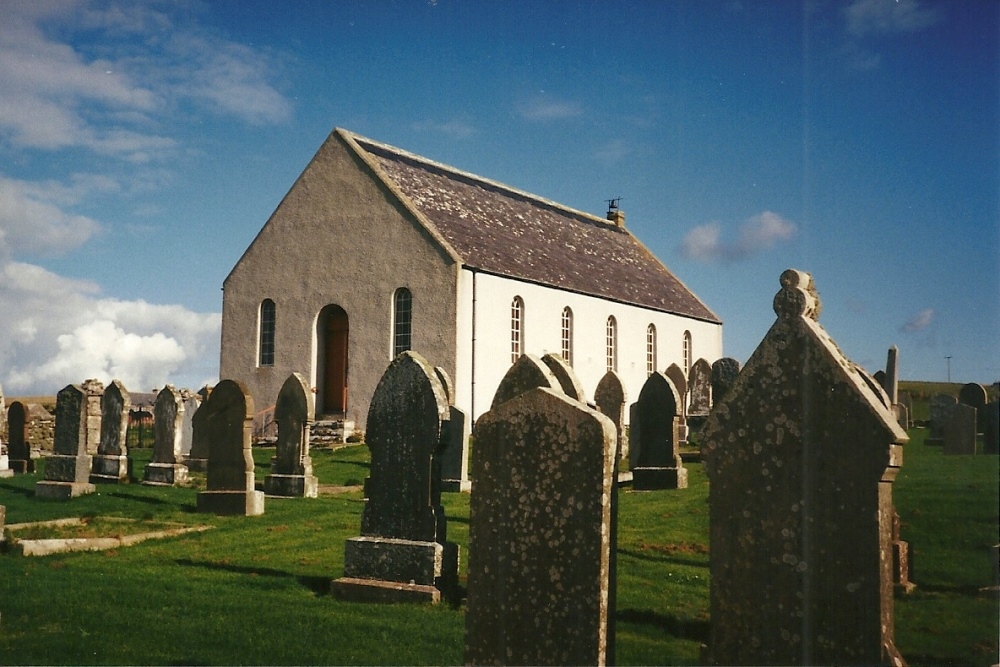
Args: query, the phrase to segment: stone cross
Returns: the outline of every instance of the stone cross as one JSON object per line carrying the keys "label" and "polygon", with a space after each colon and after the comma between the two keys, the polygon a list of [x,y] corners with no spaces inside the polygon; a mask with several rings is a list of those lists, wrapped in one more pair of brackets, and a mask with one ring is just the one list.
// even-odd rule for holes
{"label": "stone cross", "polygon": [[129,476],[128,455],[126,440],[131,399],[128,392],[120,381],[115,380],[104,390],[101,400],[101,435],[96,457],[94,456],[90,482],[109,482],[116,483],[127,480]]}
{"label": "stone cross", "polygon": [[633,475],[633,488],[637,490],[668,489],[687,489],[687,470],[683,466],[678,450],[679,440],[678,433],[680,396],[670,379],[664,373],[654,372],[647,379],[634,406],[630,423],[630,465]]}
{"label": "stone cross", "polygon": [[440,496],[440,466],[436,459],[444,448],[450,411],[446,391],[434,368],[418,352],[406,351],[392,361],[380,380],[373,395],[366,426],[366,441],[371,452],[370,476],[365,483],[365,503],[361,519],[361,537],[346,541],[344,577],[333,582],[331,591],[336,595],[352,599],[376,599],[390,601],[439,601],[442,592],[450,598],[457,590],[458,545],[447,542],[446,519]]}
{"label": "stone cross", "polygon": [[277,426],[276,455],[272,458],[270,473],[264,479],[264,490],[267,495],[316,498],[318,494],[318,481],[313,473],[309,447],[310,429],[315,411],[314,395],[304,377],[298,373],[292,373],[282,385],[275,403],[274,416]]}
{"label": "stone cross", "polygon": [[811,275],[790,269],[782,274],[773,307],[778,317],[744,367],[730,391],[716,405],[702,432],[701,456],[709,481],[710,544],[710,636],[706,664],[844,664],[901,665],[905,663],[894,644],[891,525],[892,483],[902,462],[902,444],[908,440],[874,383],[842,354],[817,320],[821,305]]}
{"label": "stone cross", "polygon": [[152,461],[147,464],[144,474],[143,485],[173,485],[186,483],[188,476],[188,468],[182,463],[181,450],[182,428],[184,417],[184,405],[181,393],[168,383],[158,394],[154,404],[154,443]]}
{"label": "stone cross", "polygon": [[611,509],[614,471],[615,427],[608,417],[552,388],[536,388],[496,405],[478,420],[473,458],[474,491],[470,508],[470,554],[465,642],[465,664],[578,665],[603,665],[613,658],[608,643],[611,555]]}
{"label": "stone cross", "polygon": [[977,410],[973,407],[963,403],[957,403],[952,409],[944,429],[944,454],[949,455],[974,455],[976,451],[977,421]]}
{"label": "stone cross", "polygon": [[8,448],[9,464],[14,473],[33,473],[35,468],[31,453],[27,435],[28,423],[28,415],[26,406],[18,401],[13,401],[7,411],[7,419],[9,438]]}
{"label": "stone cross", "polygon": [[704,359],[699,359],[692,365],[688,380],[688,389],[690,400],[687,413],[688,417],[705,417],[710,412],[712,405],[711,365]]}
{"label": "stone cross", "polygon": [[624,411],[627,400],[627,396],[624,385],[618,375],[613,370],[609,370],[600,380],[594,392],[594,401],[599,411],[611,419],[616,429],[616,461],[628,457],[628,444],[624,434]]}
{"label": "stone cross", "polygon": [[197,511],[222,515],[253,516],[263,514],[265,502],[264,492],[255,490],[254,464],[251,447],[254,410],[253,399],[241,383],[231,380],[222,380],[212,391],[207,401],[202,404],[199,413],[204,412],[204,418],[195,422],[195,429],[204,428],[209,449],[205,490],[197,494]]}
{"label": "stone cross", "polygon": [[54,453],[46,459],[44,479],[36,484],[35,495],[42,498],[67,499],[77,496],[92,493],[97,489],[89,481],[92,458],[87,452],[87,396],[80,386],[71,384],[63,388],[57,395],[54,440]]}

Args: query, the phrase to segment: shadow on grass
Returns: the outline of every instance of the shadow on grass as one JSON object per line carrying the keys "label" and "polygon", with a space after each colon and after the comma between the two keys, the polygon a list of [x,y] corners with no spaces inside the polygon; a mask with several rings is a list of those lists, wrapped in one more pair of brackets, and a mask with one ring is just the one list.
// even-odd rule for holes
{"label": "shadow on grass", "polygon": [[699,620],[683,619],[678,617],[649,610],[629,609],[617,610],[615,615],[618,622],[623,622],[656,627],[673,636],[705,643],[709,642],[710,624],[708,620]]}
{"label": "shadow on grass", "polygon": [[333,463],[355,466],[361,468],[362,468],[366,471],[370,469],[370,464],[366,462],[337,458],[331,458],[328,462]]}
{"label": "shadow on grass", "polygon": [[119,498],[146,504],[157,505],[173,505],[173,502],[159,498],[150,497],[146,496],[129,494],[124,492],[119,491],[117,492],[102,492],[102,494],[110,497]]}
{"label": "shadow on grass", "polygon": [[673,555],[662,553],[649,553],[625,549],[618,549],[619,556],[624,556],[646,561],[660,563],[670,563],[695,567],[708,568],[708,562],[707,558],[702,559],[684,558]]}
{"label": "shadow on grass", "polygon": [[330,577],[296,575],[285,571],[272,568],[249,567],[209,561],[196,561],[189,559],[179,559],[174,562],[183,567],[196,567],[205,569],[257,576],[293,579],[316,595],[321,596],[330,595]]}
{"label": "shadow on grass", "polygon": [[35,494],[34,488],[27,489],[12,485],[8,484],[0,484],[0,488],[17,494],[20,494],[26,497],[33,497]]}

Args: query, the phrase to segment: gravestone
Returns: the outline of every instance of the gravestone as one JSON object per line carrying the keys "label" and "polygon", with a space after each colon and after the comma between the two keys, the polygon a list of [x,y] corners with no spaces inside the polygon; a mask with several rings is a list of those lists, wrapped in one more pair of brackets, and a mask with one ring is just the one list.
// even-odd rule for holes
{"label": "gravestone", "polygon": [[346,541],[344,576],[332,582],[331,589],[334,594],[347,599],[395,602],[438,602],[443,594],[452,598],[457,592],[458,546],[447,541],[447,524],[440,498],[440,466],[436,459],[446,444],[449,407],[446,392],[433,367],[419,354],[408,350],[392,361],[378,383],[371,402],[366,427],[366,441],[371,451],[370,475],[365,482],[365,503],[361,520],[361,536]]}
{"label": "gravestone", "polygon": [[627,458],[629,454],[627,441],[625,437],[624,418],[624,411],[627,400],[625,388],[619,376],[613,370],[609,370],[600,380],[595,390],[594,401],[599,411],[611,419],[616,429],[616,461]]}
{"label": "gravestone", "polygon": [[201,404],[201,396],[197,393],[191,391],[187,389],[181,389],[180,393],[183,406],[183,417],[180,429],[181,433],[180,444],[180,450],[181,460],[186,465],[190,455],[193,443],[193,420],[194,416]]}
{"label": "gravestone", "polygon": [[86,449],[87,435],[87,396],[80,386],[71,384],[62,389],[57,395],[53,454],[46,459],[44,479],[36,484],[35,491],[36,497],[62,500],[95,492],[95,486],[89,482],[89,477],[92,460]]}
{"label": "gravestone", "polygon": [[86,396],[86,452],[92,456],[97,454],[101,436],[101,402],[105,386],[98,379],[88,379],[80,385]]}
{"label": "gravestone", "polygon": [[897,347],[894,345],[889,348],[887,355],[887,362],[882,385],[893,406],[899,402],[898,391],[898,356],[899,352]]}
{"label": "gravestone", "polygon": [[[206,385],[197,394],[200,400],[197,408],[191,418],[191,450],[183,460],[190,471],[201,472],[207,471],[209,447],[207,436],[209,431],[204,427],[204,415],[199,416],[205,403],[213,390]],[[200,421],[201,428],[197,427]]]}
{"label": "gravestone", "polygon": [[899,398],[899,404],[905,407],[908,415],[908,420],[906,424],[900,424],[905,428],[912,428],[914,425],[914,419],[913,400],[911,394],[908,392],[898,392]]}
{"label": "gravestone", "polygon": [[976,451],[977,421],[977,412],[975,408],[963,403],[958,403],[952,408],[944,430],[944,454],[949,455],[974,455]]}
{"label": "gravestone", "polygon": [[265,494],[255,489],[254,465],[251,448],[254,410],[253,399],[242,384],[232,380],[222,380],[213,390],[199,410],[199,414],[204,412],[203,420],[195,421],[195,430],[203,429],[209,448],[206,481],[206,490],[197,493],[197,511],[222,515],[254,516],[264,514]]}
{"label": "gravestone", "polygon": [[894,508],[892,514],[892,573],[894,589],[897,593],[908,594],[916,588],[916,584],[912,582],[912,562],[909,544],[901,539],[901,520]]}
{"label": "gravestone", "polygon": [[985,430],[986,417],[985,408],[988,400],[987,391],[982,385],[975,383],[969,383],[962,386],[959,392],[958,401],[977,410],[977,427],[981,433]]}
{"label": "gravestone", "polygon": [[446,492],[471,492],[471,481],[468,474],[469,440],[471,435],[471,422],[466,412],[454,405],[455,396],[453,384],[449,375],[442,367],[435,367],[435,372],[445,391],[449,405],[449,416],[447,424],[441,427],[447,431],[447,443],[440,455],[441,491]]}
{"label": "gravestone", "polygon": [[491,407],[495,407],[528,390],[538,387],[547,387],[562,391],[559,381],[546,364],[537,357],[530,354],[522,354],[503,377],[496,391]]}
{"label": "gravestone", "polygon": [[7,421],[9,438],[8,447],[9,466],[16,473],[22,474],[33,473],[35,468],[31,454],[27,431],[28,427],[28,414],[27,407],[19,401],[13,401],[7,411]]}
{"label": "gravestone", "polygon": [[107,482],[118,483],[129,478],[128,454],[126,441],[129,413],[131,406],[130,395],[120,381],[115,380],[104,390],[101,400],[101,435],[97,453],[94,457],[90,478],[90,482]]}
{"label": "gravestone", "polygon": [[902,462],[902,445],[908,438],[864,373],[844,356],[817,320],[821,305],[810,275],[790,269],[781,275],[781,288],[773,300],[777,319],[744,367],[730,392],[717,403],[702,432],[702,459],[709,482],[710,542],[710,641],[704,660],[710,664],[835,664],[904,665],[894,642],[893,591],[891,531],[892,483]]}
{"label": "gravestone", "polygon": [[275,403],[274,418],[277,424],[276,454],[271,461],[271,473],[264,478],[264,491],[267,495],[316,498],[318,494],[318,480],[313,474],[309,447],[310,429],[315,411],[314,396],[305,378],[300,373],[292,373],[282,385]]}
{"label": "gravestone", "polygon": [[690,398],[687,412],[689,420],[693,417],[706,417],[711,410],[712,404],[711,365],[704,359],[699,359],[692,365],[688,380],[688,391]]}
{"label": "gravestone", "polygon": [[[680,402],[678,406],[680,416],[678,432],[679,443],[687,442],[688,436],[687,418],[688,412],[688,392],[687,377],[684,371],[676,364],[671,364],[665,371],[666,376],[672,381],[680,398]],[[630,424],[633,423],[630,417]]]}
{"label": "gravestone", "polygon": [[470,555],[464,657],[466,664],[561,665],[603,665],[614,656],[608,645],[609,615],[613,613],[610,597],[612,501],[616,429],[609,418],[555,389],[537,388],[498,404],[477,421],[472,471],[476,486],[470,505]]}
{"label": "gravestone", "polygon": [[992,455],[1000,454],[1000,402],[994,401],[986,405],[985,409],[986,415],[986,426],[984,434],[984,439],[983,454]]}
{"label": "gravestone", "polygon": [[929,404],[930,420],[930,433],[925,440],[926,445],[943,446],[943,441],[945,426],[949,421],[951,412],[958,402],[956,397],[944,394],[939,394],[932,397]]}
{"label": "gravestone", "polygon": [[678,434],[680,397],[673,384],[665,374],[656,371],[648,377],[630,414],[630,465],[633,475],[633,488],[637,490],[672,489],[687,489],[687,470],[683,466],[678,449],[679,441]]}
{"label": "gravestone", "polygon": [[562,390],[569,397],[580,402],[586,403],[585,393],[583,387],[572,368],[560,355],[550,353],[542,356],[542,361],[552,372],[557,379]]}
{"label": "gravestone", "polygon": [[8,452],[7,446],[0,441],[0,478],[5,478],[14,476],[14,471],[10,468]]}
{"label": "gravestone", "polygon": [[188,477],[188,468],[182,463],[181,452],[182,425],[184,418],[184,404],[180,393],[173,386],[168,384],[159,393],[154,404],[154,443],[152,459],[145,468],[143,484],[148,485],[169,486],[186,483]]}
{"label": "gravestone", "polygon": [[740,372],[740,363],[735,359],[726,357],[716,360],[711,367],[711,379],[713,400],[717,402],[726,394],[735,382]]}

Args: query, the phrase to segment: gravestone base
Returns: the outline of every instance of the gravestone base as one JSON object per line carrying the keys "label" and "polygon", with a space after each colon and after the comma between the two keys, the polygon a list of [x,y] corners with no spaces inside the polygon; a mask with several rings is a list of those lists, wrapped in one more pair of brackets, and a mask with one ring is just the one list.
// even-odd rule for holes
{"label": "gravestone base", "polygon": [[118,456],[98,455],[93,458],[93,464],[90,476],[90,483],[106,482],[117,483],[129,479],[129,462],[127,456]]}
{"label": "gravestone base", "polygon": [[202,491],[197,494],[197,511],[201,513],[213,513],[219,515],[231,515],[256,516],[264,514],[265,496],[262,491],[221,491]]}
{"label": "gravestone base", "polygon": [[24,460],[15,459],[9,461],[10,469],[17,474],[29,474],[35,472],[35,468],[34,461],[30,459]]}
{"label": "gravestone base", "polygon": [[452,492],[471,493],[472,485],[471,480],[453,479],[441,479],[441,488],[442,492]]}
{"label": "gravestone base", "polygon": [[[0,455],[0,478],[12,477],[14,475],[14,471],[10,468],[8,459],[8,455]],[[1,405],[0,409],[2,409]]]}
{"label": "gravestone base", "polygon": [[69,482],[44,480],[37,483],[35,487],[35,497],[39,498],[61,500],[67,500],[71,498],[89,494],[96,491],[95,485],[87,482]]}
{"label": "gravestone base", "polygon": [[[457,544],[449,542],[443,545],[438,543],[391,538],[364,536],[348,539],[345,544],[345,556],[344,579],[356,579],[368,582],[376,581],[432,587],[448,596],[457,590],[459,549]],[[360,592],[361,599],[371,592]]]}
{"label": "gravestone base", "polygon": [[208,458],[195,458],[185,457],[184,463],[190,472],[206,473],[208,465]]}
{"label": "gravestone base", "polygon": [[892,544],[894,594],[897,596],[909,594],[916,588],[916,584],[910,581],[910,567],[911,569],[909,544],[904,541],[895,541]]}
{"label": "gravestone base", "polygon": [[47,457],[44,477],[45,481],[85,483],[89,476],[92,463],[92,457],[88,455],[75,456],[63,455],[52,455]]}
{"label": "gravestone base", "polygon": [[294,475],[272,474],[264,477],[264,494],[271,496],[316,498],[318,494],[318,478],[313,475]]}
{"label": "gravestone base", "polygon": [[687,469],[682,467],[637,467],[632,470],[633,475],[632,484],[634,490],[686,489],[688,485]]}
{"label": "gravestone base", "polygon": [[441,592],[434,586],[345,577],[331,581],[331,593],[338,598],[351,601],[382,603],[425,603],[435,604],[441,601]]}
{"label": "gravestone base", "polygon": [[185,483],[188,479],[188,469],[185,465],[179,464],[157,463],[150,463],[146,466],[142,485],[171,486]]}

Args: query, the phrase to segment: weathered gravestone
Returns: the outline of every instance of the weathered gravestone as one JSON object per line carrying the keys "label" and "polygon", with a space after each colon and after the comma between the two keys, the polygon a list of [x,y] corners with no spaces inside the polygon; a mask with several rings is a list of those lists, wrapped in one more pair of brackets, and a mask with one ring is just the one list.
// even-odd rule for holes
{"label": "weathered gravestone", "polygon": [[495,393],[491,409],[531,389],[539,387],[548,387],[562,392],[561,384],[548,366],[539,358],[530,354],[522,354],[503,377]]}
{"label": "weathered gravestone", "polygon": [[930,432],[925,441],[926,445],[942,446],[945,426],[949,421],[951,411],[958,402],[956,397],[944,394],[939,394],[932,397],[929,404],[930,420]]}
{"label": "weathered gravestone", "polygon": [[913,413],[914,415],[913,406],[913,400],[911,394],[907,392],[898,392],[899,400],[899,404],[904,407],[905,407],[907,415],[907,421],[905,425],[901,423],[904,428],[911,428],[914,426]]}
{"label": "weathered gravestone", "polygon": [[975,383],[969,383],[962,386],[959,392],[958,401],[977,410],[977,427],[980,432],[984,431],[986,418],[985,407],[988,400],[987,390],[982,385]]}
{"label": "weathered gravestone", "polygon": [[958,403],[951,409],[949,417],[944,429],[944,454],[949,455],[974,455],[976,451],[977,421],[977,409],[963,403]]}
{"label": "weathered gravestone", "polygon": [[90,482],[108,482],[117,483],[129,478],[128,454],[126,440],[131,399],[129,394],[120,381],[115,380],[104,390],[101,400],[101,435],[97,453],[94,457],[90,478]]}
{"label": "weathered gravestone", "polygon": [[[209,443],[207,435],[209,431],[204,426],[205,415],[201,415],[204,405],[213,390],[206,385],[197,394],[200,400],[197,408],[191,418],[191,447],[189,453],[184,457],[184,462],[190,471],[203,472],[207,471],[209,448]],[[200,422],[201,428],[197,427]]]}
{"label": "weathered gravestone", "polygon": [[14,471],[9,467],[9,459],[7,451],[7,446],[0,441],[0,478],[12,477],[14,475]]}
{"label": "weathered gravestone", "polygon": [[348,539],[345,545],[344,577],[333,581],[331,589],[335,595],[349,599],[392,602],[438,602],[443,592],[449,598],[457,591],[458,546],[447,541],[446,518],[440,502],[440,467],[435,460],[445,444],[442,440],[448,433],[449,406],[445,390],[433,367],[419,354],[408,350],[392,361],[380,380],[373,395],[366,427],[366,441],[371,451],[370,475],[365,484],[365,506],[362,513],[360,537]]}
{"label": "weathered gravestone", "polygon": [[912,562],[909,544],[901,539],[901,521],[898,513],[893,508],[891,521],[892,529],[891,541],[892,551],[892,573],[894,588],[897,593],[908,594],[916,588],[916,584],[912,582]]}
{"label": "weathered gravestone", "polygon": [[726,357],[716,360],[711,367],[711,379],[713,400],[717,402],[722,399],[736,381],[740,371],[740,363],[735,359]]}
{"label": "weathered gravestone", "polygon": [[687,417],[688,413],[687,402],[688,392],[687,377],[684,371],[675,363],[666,368],[665,374],[673,383],[680,399],[678,407],[680,415],[678,431],[679,444],[687,441],[688,436]]}
{"label": "weathered gravestone", "polygon": [[569,397],[582,403],[586,403],[585,392],[576,374],[568,363],[559,355],[550,353],[542,356],[542,361],[552,372],[558,381],[563,392]]}
{"label": "weathered gravestone", "polygon": [[182,426],[184,418],[184,404],[180,393],[171,385],[167,385],[158,393],[154,406],[154,443],[152,460],[145,467],[143,485],[173,485],[186,483],[188,476],[188,468],[182,462],[181,451]]}
{"label": "weathered gravestone", "polygon": [[475,486],[470,505],[470,554],[465,641],[465,664],[558,665],[604,665],[614,654],[608,643],[609,616],[614,612],[611,600],[612,502],[616,432],[610,419],[558,390],[538,387],[495,406],[477,421],[473,466]]}
{"label": "weathered gravestone", "polygon": [[[4,442],[4,435],[6,431],[6,416],[7,412],[3,394],[2,386],[0,386],[0,478],[13,476],[14,472],[9,465],[8,447]],[[2,528],[0,528],[0,539],[2,539]]]}
{"label": "weathered gravestone", "polygon": [[449,375],[442,367],[435,367],[435,372],[445,391],[449,406],[449,416],[447,424],[442,427],[447,430],[447,443],[439,456],[440,464],[441,490],[445,492],[470,492],[472,484],[468,474],[469,440],[471,435],[471,424],[466,412],[454,405],[455,396],[453,384]]}
{"label": "weathered gravestone", "polygon": [[315,411],[314,396],[304,377],[298,373],[292,373],[286,380],[279,391],[274,410],[274,418],[277,424],[276,455],[271,459],[271,473],[264,478],[264,490],[267,495],[316,498],[318,494],[318,480],[313,474],[309,447],[310,429]]}
{"label": "weathered gravestone", "polygon": [[729,393],[716,405],[702,432],[702,457],[710,485],[710,641],[705,659],[711,664],[838,664],[901,665],[905,663],[894,644],[893,593],[891,531],[892,483],[902,462],[902,446],[908,440],[871,380],[849,361],[816,320],[821,305],[810,275],[790,269],[782,274],[774,305],[777,319],[745,366]]}
{"label": "weathered gravestone", "polygon": [[32,458],[27,436],[28,422],[28,412],[26,406],[17,400],[10,404],[7,414],[9,439],[8,447],[9,465],[15,473],[33,473],[35,468]]}
{"label": "weathered gravestone", "polygon": [[86,452],[92,456],[98,453],[101,435],[101,402],[104,391],[104,385],[98,379],[87,379],[80,385],[86,396]]}
{"label": "weathered gravestone", "polygon": [[983,454],[994,455],[1000,453],[1000,402],[994,401],[985,406],[986,418],[986,426],[984,434]]}
{"label": "weathered gravestone", "polygon": [[204,412],[204,421],[195,421],[195,429],[204,428],[209,450],[206,480],[206,490],[197,494],[197,511],[222,515],[254,516],[264,514],[265,494],[255,489],[254,465],[251,448],[254,408],[253,399],[242,384],[232,380],[222,380],[213,390],[207,401],[202,404],[199,413]]}
{"label": "weathered gravestone", "polygon": [[654,372],[646,380],[630,415],[630,467],[633,473],[633,488],[637,490],[670,489],[687,489],[687,470],[683,466],[678,449],[679,404],[681,399],[674,385],[664,373]]}
{"label": "weathered gravestone", "polygon": [[180,444],[179,448],[180,452],[181,460],[186,466],[193,446],[193,420],[194,416],[201,404],[201,396],[197,393],[191,391],[187,389],[181,389],[180,393],[183,406],[183,416],[180,428]]}
{"label": "weathered gravestone", "polygon": [[627,396],[624,385],[618,375],[613,370],[609,370],[600,380],[594,392],[594,401],[599,411],[611,419],[616,429],[616,461],[628,457],[628,445],[624,433],[624,411],[627,400]]}
{"label": "weathered gravestone", "polygon": [[705,359],[698,359],[692,366],[689,374],[688,383],[689,402],[687,413],[689,419],[693,418],[707,417],[711,409],[712,403],[711,366]]}
{"label": "weathered gravestone", "polygon": [[893,406],[899,402],[898,389],[898,358],[899,350],[894,344],[888,349],[886,367],[883,380],[882,385]]}
{"label": "weathered gravestone", "polygon": [[64,499],[95,492],[95,486],[88,481],[92,460],[86,449],[87,425],[87,396],[80,386],[71,384],[62,389],[57,395],[53,454],[47,458],[43,480],[35,485],[35,496],[41,498]]}

